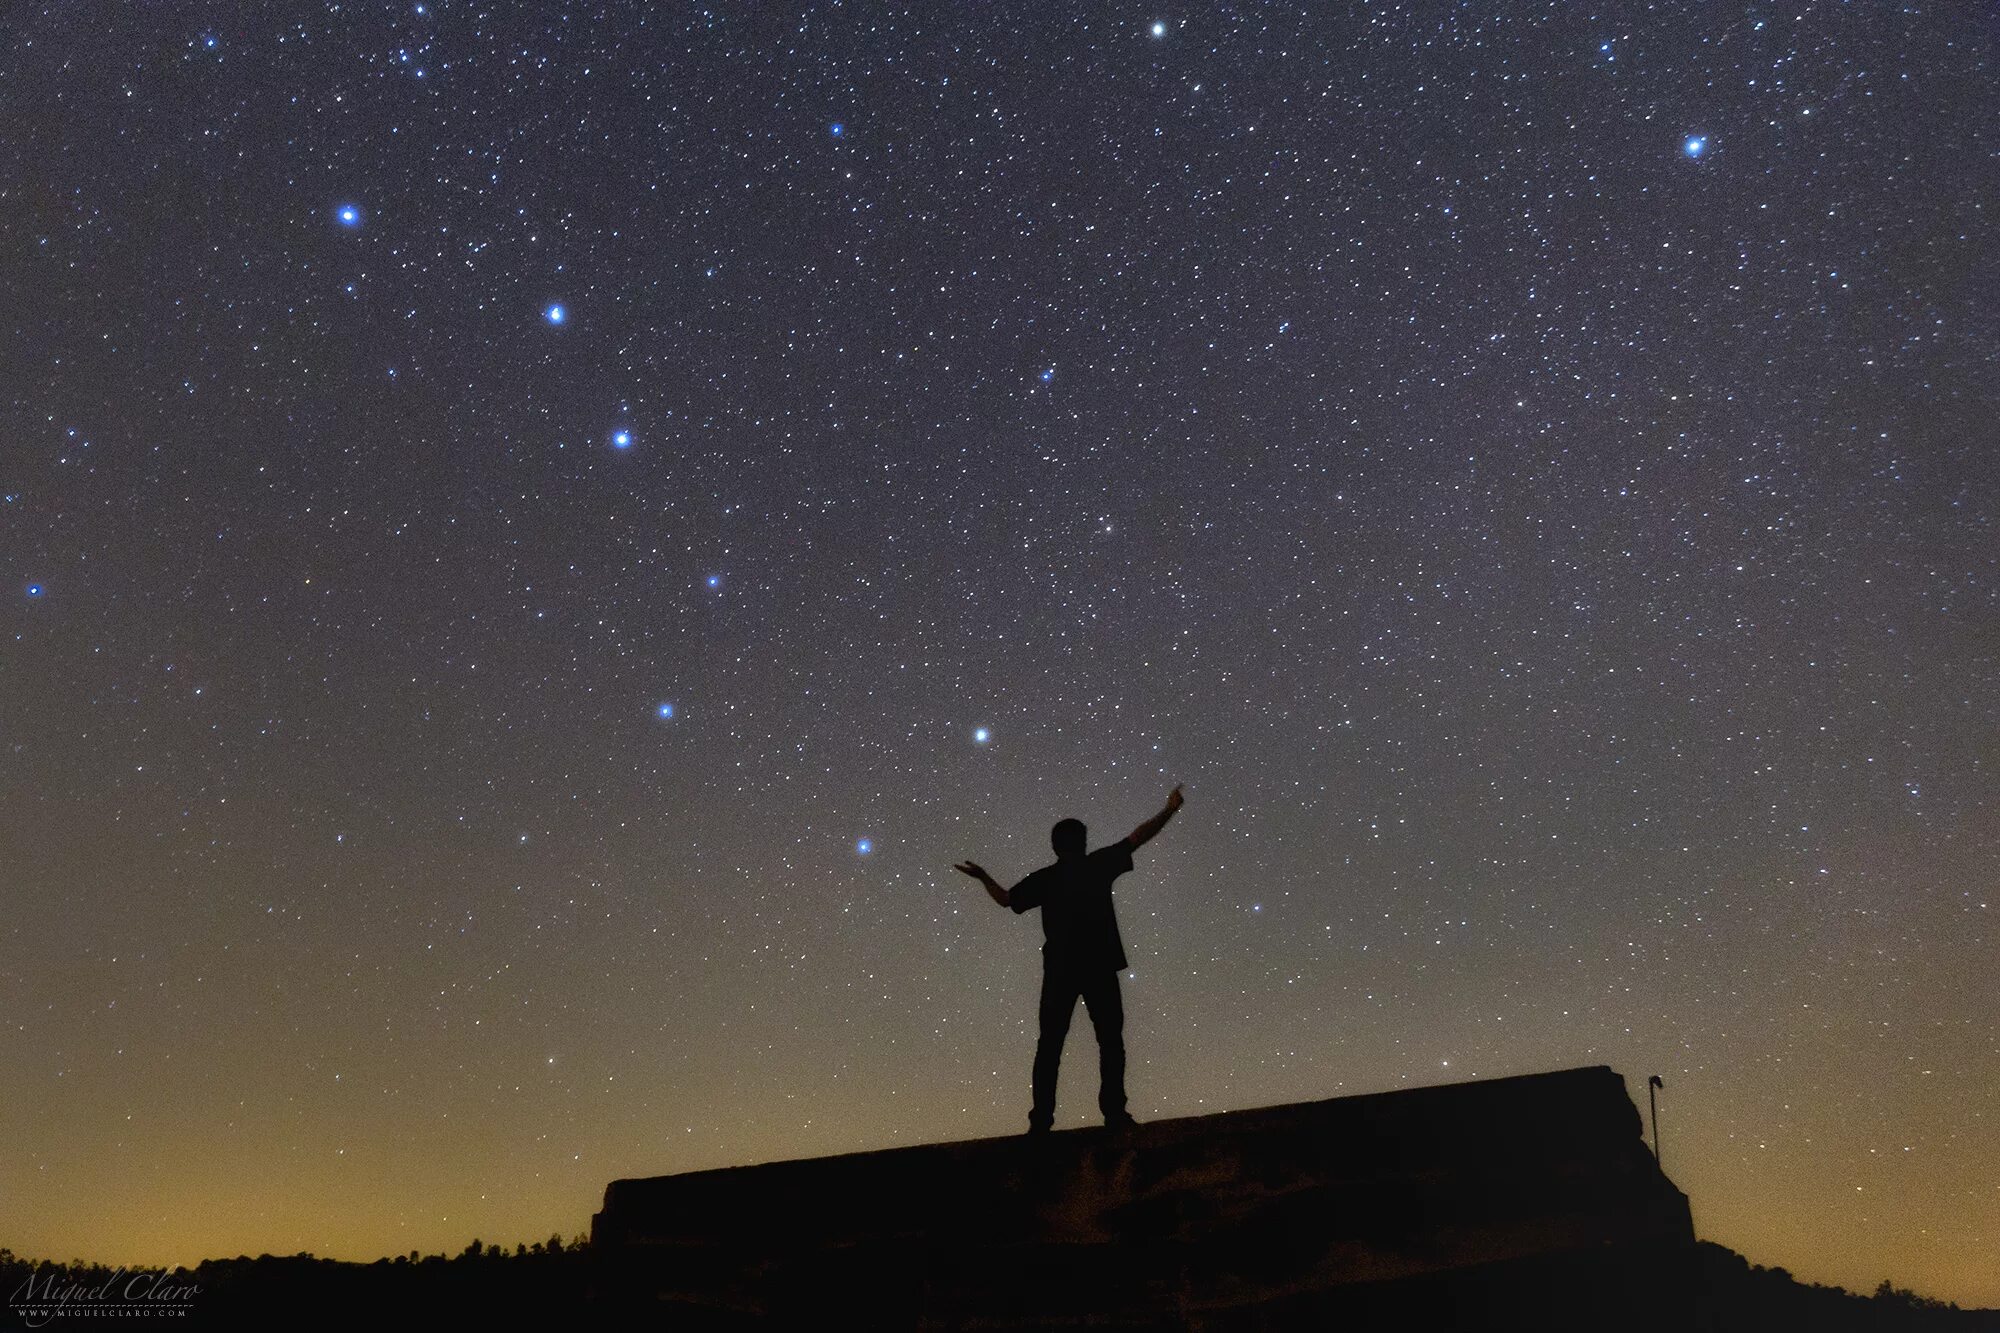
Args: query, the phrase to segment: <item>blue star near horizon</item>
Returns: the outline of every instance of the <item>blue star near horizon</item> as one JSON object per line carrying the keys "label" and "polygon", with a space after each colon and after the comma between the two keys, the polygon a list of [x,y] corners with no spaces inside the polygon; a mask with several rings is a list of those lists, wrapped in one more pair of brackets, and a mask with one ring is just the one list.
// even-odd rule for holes
{"label": "blue star near horizon", "polygon": [[1708,140],[1706,136],[1689,136],[1683,143],[1682,148],[1685,155],[1691,158],[1699,158],[1706,152],[1708,145]]}
{"label": "blue star near horizon", "polygon": [[542,314],[545,321],[552,326],[562,326],[569,316],[566,307],[559,303],[548,305]]}
{"label": "blue star near horizon", "polygon": [[633,443],[633,438],[629,430],[621,429],[613,432],[610,438],[610,442],[615,449],[622,450],[629,449]]}
{"label": "blue star near horizon", "polygon": [[343,228],[352,230],[359,228],[363,220],[363,216],[359,207],[353,204],[342,204],[337,209],[335,215],[337,221]]}

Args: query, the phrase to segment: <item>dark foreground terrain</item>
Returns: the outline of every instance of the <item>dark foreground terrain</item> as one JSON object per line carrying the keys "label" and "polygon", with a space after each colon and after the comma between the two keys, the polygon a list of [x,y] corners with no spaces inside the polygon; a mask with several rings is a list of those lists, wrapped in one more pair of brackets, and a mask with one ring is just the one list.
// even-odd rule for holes
{"label": "dark foreground terrain", "polygon": [[739,1328],[1507,1329],[1566,1330],[2000,1330],[2000,1311],[1962,1311],[1884,1283],[1869,1297],[1800,1282],[1694,1237],[1688,1200],[1656,1166],[1622,1077],[1598,1067],[1051,1135],[948,1143],[611,1182],[589,1235],[506,1249],[473,1244],[457,1257],[412,1255],[360,1265],[302,1256],[217,1259],[161,1277],[83,1265],[32,1264],[0,1250],[0,1285],[11,1327],[60,1327],[148,1313],[181,1327],[353,1327],[385,1318],[420,1326]]}
{"label": "dark foreground terrain", "polygon": [[[408,1319],[417,1327],[590,1327],[634,1326],[618,1312],[601,1312],[594,1300],[590,1248],[579,1246],[511,1252],[496,1248],[456,1256],[399,1257],[362,1265],[300,1255],[210,1260],[169,1277],[196,1285],[187,1315],[142,1327],[235,1328],[362,1327],[379,1318]],[[1923,1298],[1884,1282],[1871,1297],[1797,1281],[1784,1270],[1756,1266],[1724,1247],[1702,1241],[1695,1248],[1699,1311],[1691,1327],[1701,1333],[1770,1333],[1775,1330],[1817,1330],[1826,1333],[1969,1333],[2000,1330],[2000,1310],[1969,1311]],[[0,1290],[10,1299],[32,1275],[86,1288],[116,1287],[113,1268],[90,1264],[31,1262],[0,1249]],[[0,1311],[0,1328],[103,1326],[98,1318],[61,1317],[47,1324],[28,1322],[11,1304]],[[1386,1310],[1374,1327],[1418,1327]],[[668,1317],[651,1320],[654,1327],[699,1327]],[[1623,1327],[1615,1309],[1606,1311],[1606,1328]],[[1479,1320],[1478,1328],[1508,1327],[1496,1321]],[[1345,1327],[1372,1326],[1356,1320]]]}

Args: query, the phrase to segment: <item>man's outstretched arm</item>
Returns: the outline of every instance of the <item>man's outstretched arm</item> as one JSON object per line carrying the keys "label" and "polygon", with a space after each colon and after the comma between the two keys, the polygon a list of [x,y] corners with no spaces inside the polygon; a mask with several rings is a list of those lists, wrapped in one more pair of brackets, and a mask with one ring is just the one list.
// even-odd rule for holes
{"label": "man's outstretched arm", "polygon": [[1138,826],[1125,840],[1131,848],[1136,849],[1159,833],[1171,817],[1183,804],[1181,785],[1177,784],[1169,795],[1162,811]]}
{"label": "man's outstretched arm", "polygon": [[955,864],[957,870],[980,881],[997,904],[1007,908],[1010,904],[1009,890],[994,880],[992,876],[976,863],[969,861]]}

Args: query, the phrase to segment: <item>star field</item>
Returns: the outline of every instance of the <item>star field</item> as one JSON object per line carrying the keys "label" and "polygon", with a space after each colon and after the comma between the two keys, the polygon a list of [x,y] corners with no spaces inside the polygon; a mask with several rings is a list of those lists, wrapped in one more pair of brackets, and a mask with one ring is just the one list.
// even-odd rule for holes
{"label": "star field", "polygon": [[[581,1230],[608,1179],[1021,1130],[1027,1108],[1040,935],[952,869],[971,857],[1008,883],[1046,862],[1057,817],[1121,838],[1184,780],[1188,805],[1118,884],[1133,1111],[1143,1119],[1597,1063],[1661,1077],[1664,1154],[1704,1236],[1809,1279],[2000,1305],[2000,970],[1994,967],[1996,653],[1993,30],[1972,8],[1366,5],[1357,9],[423,4],[24,9],[5,38],[0,170],[0,657],[0,1230],[19,1253],[149,1264],[264,1251],[360,1258]],[[1059,1125],[1088,1121],[1095,1055],[1080,1019],[1065,1059]]]}

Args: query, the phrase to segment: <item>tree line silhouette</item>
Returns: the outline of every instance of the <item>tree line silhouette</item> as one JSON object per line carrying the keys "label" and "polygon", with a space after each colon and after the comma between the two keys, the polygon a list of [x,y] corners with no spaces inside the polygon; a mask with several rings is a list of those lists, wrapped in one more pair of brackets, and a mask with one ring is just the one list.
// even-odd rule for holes
{"label": "tree line silhouette", "polygon": [[[371,1315],[500,1319],[512,1324],[541,1317],[572,1318],[592,1305],[591,1250],[587,1234],[566,1239],[559,1233],[531,1244],[487,1245],[476,1238],[455,1256],[417,1252],[361,1263],[319,1258],[310,1253],[205,1260],[193,1267],[168,1270],[173,1282],[193,1284],[194,1327],[349,1324]],[[1820,1284],[1801,1283],[1784,1269],[1758,1266],[1712,1241],[1699,1243],[1702,1296],[1699,1328],[1705,1333],[1760,1333],[1771,1328],[1798,1327],[1840,1333],[2000,1330],[2000,1310],[1964,1310],[1883,1280],[1870,1297]],[[78,1259],[64,1263],[24,1258],[0,1247],[0,1314],[11,1328],[23,1326],[17,1295],[31,1277],[39,1290],[102,1287],[133,1271]]]}

